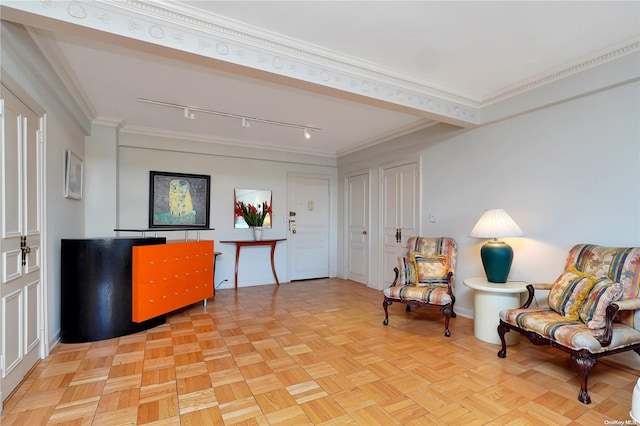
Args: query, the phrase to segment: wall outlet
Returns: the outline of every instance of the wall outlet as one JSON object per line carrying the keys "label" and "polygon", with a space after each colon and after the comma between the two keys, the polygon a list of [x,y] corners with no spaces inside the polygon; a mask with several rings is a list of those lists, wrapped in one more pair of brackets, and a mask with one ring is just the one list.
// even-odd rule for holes
{"label": "wall outlet", "polygon": [[437,219],[437,217],[435,213],[431,213],[430,216],[430,222],[432,223],[436,223]]}

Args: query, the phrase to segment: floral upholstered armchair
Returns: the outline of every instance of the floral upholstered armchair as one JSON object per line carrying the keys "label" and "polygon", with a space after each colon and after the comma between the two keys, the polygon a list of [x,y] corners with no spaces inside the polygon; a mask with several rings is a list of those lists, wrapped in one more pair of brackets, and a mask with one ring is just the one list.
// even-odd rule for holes
{"label": "floral upholstered armchair", "polygon": [[454,280],[457,255],[457,244],[452,238],[437,238],[411,237],[407,243],[407,250],[405,256],[398,258],[399,266],[394,268],[395,276],[394,281],[390,287],[384,290],[384,297],[383,306],[385,313],[384,325],[388,325],[388,306],[395,302],[406,304],[406,311],[420,307],[437,307],[445,317],[445,336],[450,337],[449,322],[451,317],[455,317],[454,306],[455,302],[454,289]]}
{"label": "floral upholstered armchair", "polygon": [[[570,249],[565,265],[565,270],[556,280],[554,284],[542,284],[528,285],[529,298],[521,308],[501,310],[498,332],[503,346],[497,355],[502,358],[506,357],[505,333],[514,330],[528,337],[531,342],[537,345],[549,345],[569,353],[580,371],[581,385],[578,400],[587,405],[592,401],[587,389],[587,377],[599,357],[632,350],[640,355],[640,248],[603,247],[595,245],[579,244]],[[536,289],[549,291],[547,301],[548,307],[529,308]]]}

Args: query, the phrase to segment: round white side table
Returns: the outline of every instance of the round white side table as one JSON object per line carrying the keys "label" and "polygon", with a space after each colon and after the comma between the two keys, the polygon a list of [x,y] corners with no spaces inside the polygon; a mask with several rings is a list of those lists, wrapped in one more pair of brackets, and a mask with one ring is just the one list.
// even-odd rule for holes
{"label": "round white side table", "polygon": [[[468,278],[463,281],[465,286],[474,289],[474,335],[479,339],[492,344],[501,344],[497,329],[499,322],[499,312],[503,309],[509,309],[521,307],[520,294],[527,292],[526,285],[529,283],[522,281],[509,281],[506,283],[491,283],[485,278]],[[505,341],[507,345],[513,345],[519,343],[519,333],[512,331],[505,334]]]}

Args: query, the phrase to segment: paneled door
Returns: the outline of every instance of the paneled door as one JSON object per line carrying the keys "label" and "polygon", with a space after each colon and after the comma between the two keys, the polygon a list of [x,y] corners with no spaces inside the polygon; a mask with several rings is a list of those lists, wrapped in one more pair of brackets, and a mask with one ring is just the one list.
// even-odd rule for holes
{"label": "paneled door", "polygon": [[0,364],[1,374],[0,389],[3,401],[12,392],[40,357],[41,344],[42,292],[41,208],[43,119],[31,110],[3,85],[0,102],[1,149],[0,153],[2,169],[1,177],[0,242],[0,323],[1,343]]}
{"label": "paneled door", "polygon": [[347,220],[347,252],[346,261],[347,279],[366,284],[368,284],[369,250],[369,174],[368,172],[347,177],[346,202],[347,210],[346,214]]}
{"label": "paneled door", "polygon": [[298,280],[329,277],[329,260],[330,182],[329,178],[308,176],[290,176],[288,180],[289,192],[289,213],[288,221],[289,258],[290,280]]}
{"label": "paneled door", "polygon": [[416,235],[419,231],[419,166],[417,161],[403,164],[395,164],[383,167],[381,175],[382,229],[382,268],[381,272],[383,287],[389,286],[393,282],[395,275],[393,270],[397,265],[397,257],[403,255],[406,249],[406,243],[409,238]]}

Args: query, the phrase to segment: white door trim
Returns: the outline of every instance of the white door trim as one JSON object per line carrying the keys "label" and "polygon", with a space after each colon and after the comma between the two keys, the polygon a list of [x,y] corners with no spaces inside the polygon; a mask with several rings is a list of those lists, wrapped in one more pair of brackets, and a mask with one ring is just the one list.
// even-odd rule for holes
{"label": "white door trim", "polygon": [[42,126],[41,149],[42,161],[40,183],[42,189],[41,196],[41,243],[42,247],[41,264],[42,305],[41,310],[41,335],[40,356],[42,360],[49,356],[51,350],[59,340],[59,336],[54,342],[49,342],[49,329],[48,308],[47,301],[49,300],[48,271],[48,253],[49,241],[47,229],[47,199],[48,188],[47,187],[47,162],[48,158],[47,151],[47,113],[42,115]]}

